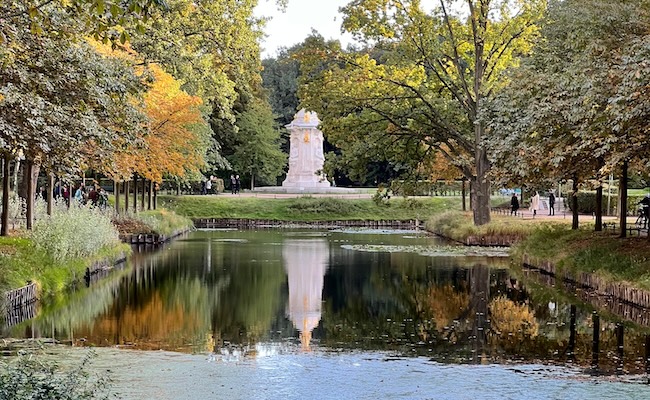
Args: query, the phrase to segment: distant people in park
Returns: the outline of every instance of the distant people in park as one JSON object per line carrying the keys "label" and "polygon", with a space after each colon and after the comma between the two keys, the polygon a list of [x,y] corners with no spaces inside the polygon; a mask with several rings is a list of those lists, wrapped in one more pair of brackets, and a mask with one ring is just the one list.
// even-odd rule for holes
{"label": "distant people in park", "polygon": [[650,218],[650,194],[646,194],[646,196],[640,201],[637,203],[641,205],[643,214],[645,216],[644,227],[645,228]]}
{"label": "distant people in park", "polygon": [[99,196],[98,185],[93,185],[92,189],[90,191],[87,196],[87,200],[90,201],[91,206],[97,206]]}
{"label": "distant people in park", "polygon": [[42,199],[43,201],[47,201],[47,191],[45,187],[44,186],[40,186],[42,187],[39,187],[35,195],[35,198],[38,199]]}
{"label": "distant people in park", "polygon": [[205,183],[206,194],[211,194],[212,188],[212,180],[215,178],[211,175],[207,180]]}
{"label": "distant people in park", "polygon": [[530,209],[532,212],[534,217],[536,215],[538,210],[539,210],[539,205],[540,197],[537,191],[535,191],[535,195],[531,198]]}
{"label": "distant people in park", "polygon": [[57,180],[54,186],[52,196],[53,194],[53,199],[57,200],[61,195],[62,193],[61,182]]}
{"label": "distant people in park", "polygon": [[207,193],[206,185],[207,181],[207,179],[205,178],[201,180],[201,195],[206,195]]}
{"label": "distant people in park", "polygon": [[85,186],[82,182],[76,189],[74,195],[74,199],[77,203],[79,205],[85,204],[86,200]]}
{"label": "distant people in park", "polygon": [[514,192],[511,198],[511,215],[513,215],[517,216],[517,212],[519,208],[519,201],[517,196]]}
{"label": "distant people in park", "polygon": [[70,204],[70,189],[67,184],[64,183],[61,189],[61,196],[62,196],[64,200],[66,205],[69,206]]}
{"label": "distant people in park", "polygon": [[555,197],[552,191],[551,192],[550,190],[548,199],[549,209],[549,216],[552,215],[554,215],[554,211]]}
{"label": "distant people in park", "polygon": [[231,174],[230,178],[231,186],[231,194],[235,194],[236,192],[236,188],[237,182],[235,178],[234,174]]}
{"label": "distant people in park", "polygon": [[108,205],[108,194],[104,188],[100,187],[98,193],[97,202],[97,206],[101,209],[106,209]]}
{"label": "distant people in park", "polygon": [[240,190],[241,184],[240,178],[238,174],[236,175],[235,176],[235,194],[238,194]]}

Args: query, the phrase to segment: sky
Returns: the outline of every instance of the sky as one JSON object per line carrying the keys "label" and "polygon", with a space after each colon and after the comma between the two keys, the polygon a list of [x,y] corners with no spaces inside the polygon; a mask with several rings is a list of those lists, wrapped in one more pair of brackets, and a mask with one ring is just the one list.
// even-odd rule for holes
{"label": "sky", "polygon": [[259,0],[259,4],[255,11],[256,15],[272,17],[272,20],[268,22],[264,32],[268,35],[261,44],[263,49],[262,58],[274,57],[278,48],[283,47],[290,47],[303,41],[311,33],[312,27],[326,39],[339,39],[344,47],[353,40],[349,34],[343,35],[339,32],[343,17],[338,13],[338,8],[345,5],[351,0],[288,0],[288,5],[284,13],[278,10],[274,0]]}

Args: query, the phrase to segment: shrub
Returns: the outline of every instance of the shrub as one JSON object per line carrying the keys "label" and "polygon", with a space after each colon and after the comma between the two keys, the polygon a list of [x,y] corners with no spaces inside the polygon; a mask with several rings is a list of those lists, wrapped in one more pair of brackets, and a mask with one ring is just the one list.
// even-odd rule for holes
{"label": "shrub", "polygon": [[87,354],[79,365],[66,371],[62,370],[56,363],[42,361],[32,353],[20,352],[17,358],[11,362],[0,361],[0,400],[8,399],[19,400],[27,399],[50,400],[66,400],[105,399],[109,398],[108,387],[109,380],[104,376],[91,377],[87,370],[91,359],[95,355],[92,351]]}
{"label": "shrub", "polygon": [[[590,191],[580,191],[578,194],[578,213],[583,214],[594,214],[596,210],[596,192]],[[632,195],[628,197],[627,204],[628,214],[635,215],[638,206],[638,202],[644,197]],[[613,213],[617,213],[618,203],[618,195],[611,195],[611,209]],[[605,193],[603,196],[603,214],[607,213],[607,197]],[[567,208],[571,209],[571,204],[570,197],[566,197],[565,200]]]}
{"label": "shrub", "polygon": [[178,231],[188,229],[193,227],[193,223],[191,219],[179,215],[171,211],[162,209],[158,210],[146,211],[132,216],[147,225],[151,230],[159,234],[170,235]]}
{"label": "shrub", "polygon": [[108,211],[103,211],[97,208],[81,206],[72,206],[68,210],[64,203],[57,203],[53,210],[52,215],[35,221],[34,228],[31,234],[31,238],[38,247],[42,248],[57,261],[62,261],[69,258],[90,256],[95,254],[102,248],[119,244],[118,232],[113,225]]}
{"label": "shrub", "polygon": [[339,199],[331,198],[321,198],[303,197],[287,207],[289,212],[296,211],[294,212],[305,214],[332,214],[347,215],[353,212],[355,207],[353,203]]}

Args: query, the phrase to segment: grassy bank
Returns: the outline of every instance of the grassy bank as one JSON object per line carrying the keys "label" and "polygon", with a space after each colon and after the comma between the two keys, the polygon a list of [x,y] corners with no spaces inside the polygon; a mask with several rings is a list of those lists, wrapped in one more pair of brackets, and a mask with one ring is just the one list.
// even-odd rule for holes
{"label": "grassy bank", "polygon": [[40,293],[46,296],[65,289],[70,283],[84,275],[85,269],[95,261],[107,259],[115,259],[121,254],[130,251],[130,247],[122,243],[110,248],[103,248],[91,257],[75,257],[62,261],[57,260],[41,248],[35,246],[33,240],[25,237],[0,237],[0,293],[23,286],[29,281],[37,283],[40,288]]}
{"label": "grassy bank", "polygon": [[627,282],[638,288],[650,290],[650,243],[647,238],[634,237],[622,239],[613,233],[595,232],[589,228],[577,230],[572,230],[564,226],[551,226],[541,225],[523,241],[514,248],[513,255],[518,258],[525,254],[552,262],[561,271],[573,273],[580,272],[594,273],[609,282]]}
{"label": "grassy bank", "polygon": [[220,196],[160,196],[160,200],[169,208],[181,215],[192,218],[228,218],[265,219],[283,221],[316,221],[339,220],[404,220],[417,219],[424,220],[435,214],[451,209],[460,209],[460,198],[437,198],[415,199],[394,198],[385,203],[376,204],[372,199],[343,199],[326,197],[302,197],[282,199],[254,198],[249,197],[243,198]]}
{"label": "grassy bank", "polygon": [[511,250],[511,254],[515,260],[521,260],[523,254],[555,264],[559,272],[568,272],[572,274],[582,272],[593,273],[609,282],[627,282],[638,288],[650,290],[650,243],[646,237],[618,238],[617,234],[610,232],[594,232],[592,223],[586,224],[579,230],[571,230],[570,220],[555,221],[514,218],[507,216],[493,216],[490,223],[479,227],[473,226],[471,213],[449,212],[432,217],[426,223],[427,230],[464,242],[467,237],[475,235],[498,236],[516,235],[521,239]]}
{"label": "grassy bank", "polygon": [[153,232],[166,235],[193,227],[192,221],[167,210],[158,210],[142,212],[134,216],[112,216],[102,211],[76,207],[68,209],[62,206],[57,208],[51,217],[43,216],[37,220],[34,230],[30,232],[22,230],[14,232],[12,236],[0,237],[0,293],[23,286],[29,281],[37,283],[40,289],[40,295],[49,295],[63,290],[72,282],[83,276],[87,267],[97,261],[108,260],[115,260],[119,255],[130,251],[130,246],[119,242],[118,234],[130,229],[134,233],[148,233]]}
{"label": "grassy bank", "polygon": [[463,242],[470,236],[512,236],[523,238],[531,234],[542,222],[540,220],[524,219],[501,215],[493,215],[490,223],[478,227],[473,224],[472,216],[471,212],[446,212],[430,217],[425,224],[427,230],[458,241]]}

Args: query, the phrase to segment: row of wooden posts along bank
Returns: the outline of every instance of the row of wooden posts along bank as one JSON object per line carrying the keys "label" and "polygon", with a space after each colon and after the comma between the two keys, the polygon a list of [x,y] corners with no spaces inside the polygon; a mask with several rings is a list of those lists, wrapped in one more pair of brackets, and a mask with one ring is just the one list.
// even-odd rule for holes
{"label": "row of wooden posts along bank", "polygon": [[423,221],[417,220],[379,220],[375,221],[359,220],[314,221],[282,221],[266,219],[217,218],[198,218],[193,221],[196,228],[203,229],[226,228],[270,229],[279,228],[300,228],[329,229],[355,227],[373,228],[382,229],[399,229],[406,230],[423,229]]}

